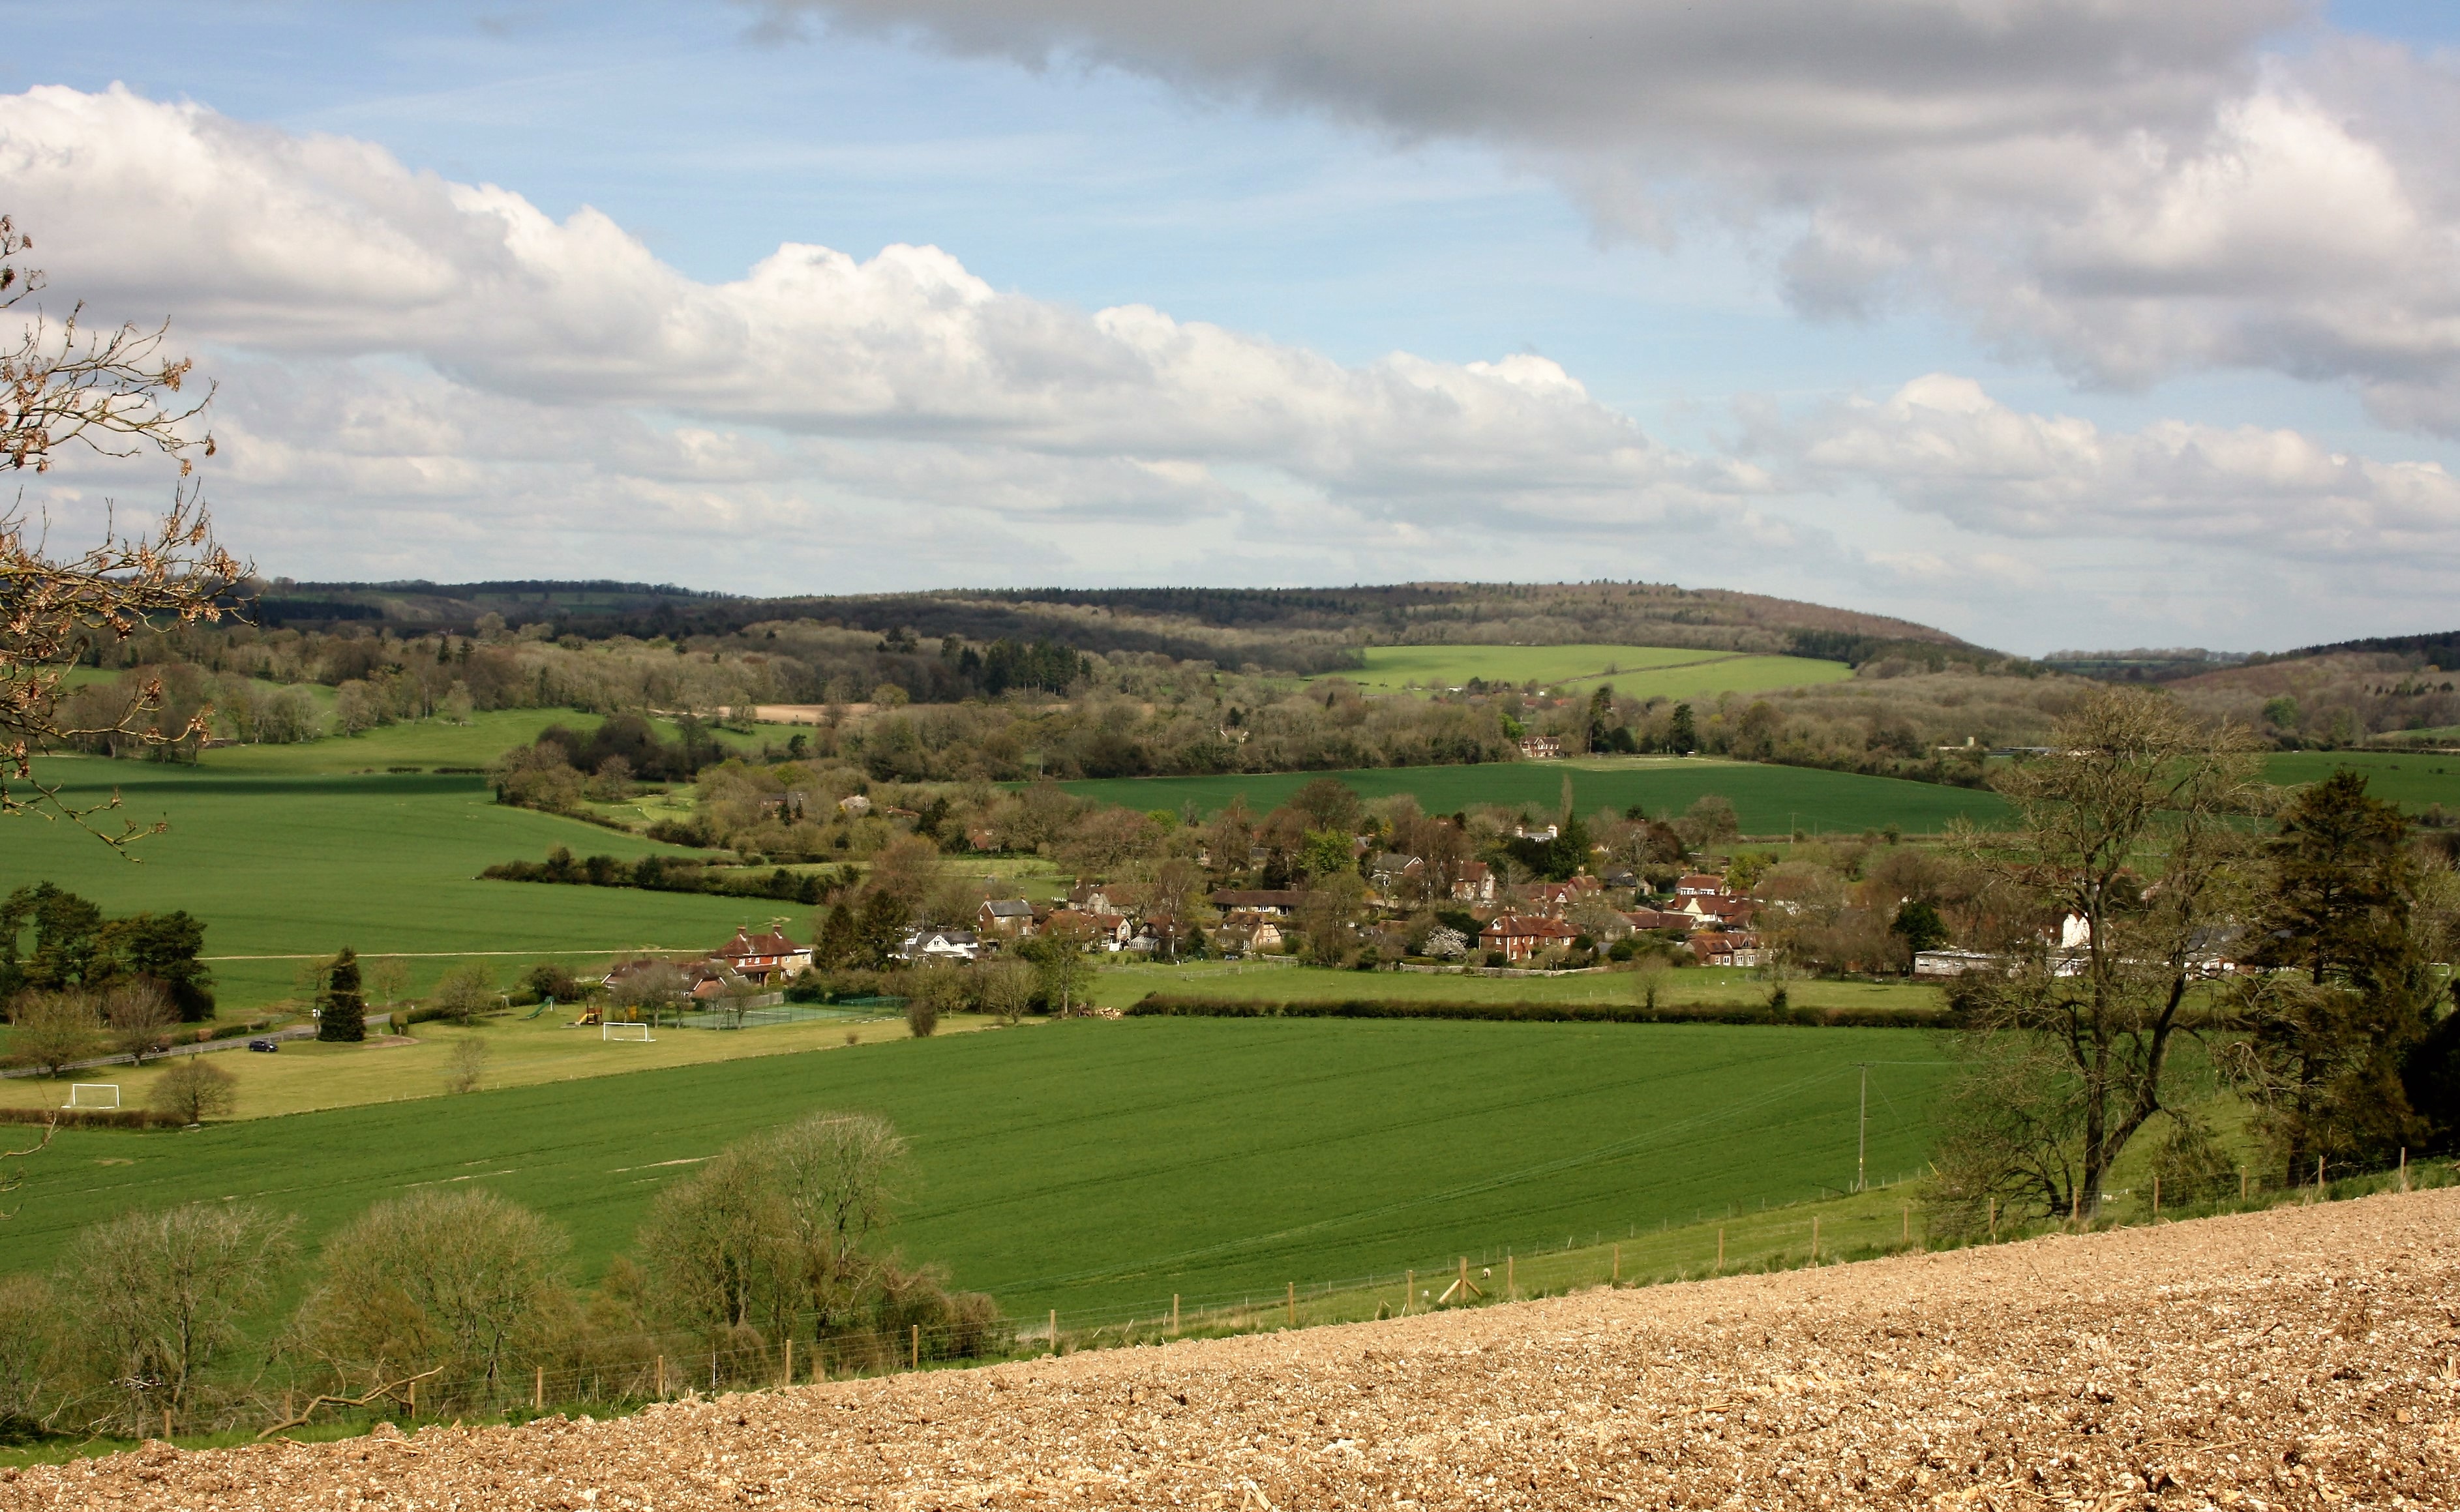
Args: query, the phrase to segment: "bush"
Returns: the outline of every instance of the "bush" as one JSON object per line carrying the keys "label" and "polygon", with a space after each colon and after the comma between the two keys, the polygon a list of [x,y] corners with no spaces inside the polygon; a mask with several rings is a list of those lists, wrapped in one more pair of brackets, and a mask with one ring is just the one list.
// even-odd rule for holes
{"label": "bush", "polygon": [[481,1014],[497,1006],[498,997],[494,987],[492,969],[482,963],[473,962],[447,973],[439,982],[428,1004],[437,1017],[465,1025]]}
{"label": "bush", "polygon": [[209,1118],[226,1117],[236,1109],[236,1079],[228,1072],[209,1062],[202,1053],[179,1057],[158,1081],[149,1101],[152,1107],[183,1124],[201,1124]]}
{"label": "bush", "polygon": [[93,997],[79,992],[32,992],[20,995],[11,1007],[11,1018],[14,1031],[10,1040],[10,1060],[16,1065],[33,1067],[56,1077],[66,1065],[98,1053],[102,1047],[102,1022]]}

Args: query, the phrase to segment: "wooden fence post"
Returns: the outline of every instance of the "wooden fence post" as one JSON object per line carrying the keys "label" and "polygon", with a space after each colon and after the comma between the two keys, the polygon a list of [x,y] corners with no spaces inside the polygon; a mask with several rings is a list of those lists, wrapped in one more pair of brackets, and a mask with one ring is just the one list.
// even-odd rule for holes
{"label": "wooden fence post", "polygon": [[1458,1296],[1462,1304],[1466,1305],[1470,1292],[1470,1284],[1467,1272],[1466,1256],[1461,1256],[1458,1265]]}
{"label": "wooden fence post", "polygon": [[1175,1292],[1173,1296],[1171,1318],[1171,1332],[1175,1337],[1180,1330],[1180,1295]]}
{"label": "wooden fence post", "polygon": [[543,1411],[543,1366],[535,1367],[533,1404],[534,1411]]}
{"label": "wooden fence post", "polygon": [[1813,1269],[1818,1265],[1820,1218],[1815,1214],[1812,1219],[1811,1239],[1811,1264]]}
{"label": "wooden fence post", "polygon": [[1050,1311],[1050,1331],[1051,1352],[1055,1357],[1059,1352],[1059,1334],[1056,1321],[1055,1308]]}
{"label": "wooden fence post", "polygon": [[912,1325],[911,1347],[911,1368],[919,1372],[920,1356],[920,1327],[919,1323]]}
{"label": "wooden fence post", "polygon": [[794,1341],[790,1335],[784,1342],[781,1388],[790,1387],[794,1384],[793,1355],[794,1352]]}
{"label": "wooden fence post", "polygon": [[1295,1310],[1295,1282],[1287,1282],[1286,1302],[1286,1324],[1293,1328],[1296,1322]]}
{"label": "wooden fence post", "polygon": [[1402,1312],[1406,1316],[1412,1311],[1415,1296],[1414,1269],[1405,1270],[1405,1289]]}
{"label": "wooden fence post", "polygon": [[1513,1299],[1516,1294],[1516,1257],[1507,1254],[1507,1278],[1506,1300]]}
{"label": "wooden fence post", "polygon": [[2249,1180],[2247,1168],[2241,1165],[2239,1169],[2240,1183],[2240,1199],[2242,1203],[2247,1200],[2249,1193]]}
{"label": "wooden fence post", "polygon": [[1720,1225],[1717,1230],[1717,1244],[1716,1270],[1721,1272],[1726,1258],[1726,1228]]}
{"label": "wooden fence post", "polygon": [[1995,1204],[1995,1194],[1991,1194],[1987,1199],[1988,1222],[1989,1239],[1995,1243],[1998,1233]]}
{"label": "wooden fence post", "polygon": [[2326,1200],[2325,1187],[2325,1157],[2319,1153],[2317,1160],[2316,1182],[2316,1201],[2320,1203]]}
{"label": "wooden fence post", "polygon": [[656,1356],[655,1376],[656,1395],[662,1401],[667,1396],[666,1363],[664,1355],[661,1354]]}
{"label": "wooden fence post", "polygon": [[1620,1243],[1613,1246],[1611,1282],[1617,1286],[1620,1282]]}
{"label": "wooden fence post", "polygon": [[2152,1178],[2152,1221],[2157,1225],[2160,1220],[2160,1180],[2157,1174]]}
{"label": "wooden fence post", "polygon": [[414,1376],[408,1383],[407,1416],[409,1419],[414,1422],[418,1415],[417,1408],[417,1379]]}
{"label": "wooden fence post", "polygon": [[2409,1189],[2408,1180],[2406,1171],[2406,1147],[2402,1146],[2399,1152],[2398,1174],[2398,1190],[2406,1194]]}

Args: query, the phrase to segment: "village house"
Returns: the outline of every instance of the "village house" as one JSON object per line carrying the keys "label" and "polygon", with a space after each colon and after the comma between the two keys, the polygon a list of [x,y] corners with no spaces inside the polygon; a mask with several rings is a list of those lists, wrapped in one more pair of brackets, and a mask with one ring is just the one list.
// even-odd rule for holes
{"label": "village house", "polygon": [[1755,968],[1765,963],[1765,954],[1756,935],[1744,932],[1713,932],[1694,936],[1689,945],[1702,965]]}
{"label": "village house", "polygon": [[1686,912],[1640,909],[1628,912],[1624,914],[1635,930],[1688,934],[1700,923],[1698,917]]}
{"label": "village house", "polygon": [[977,910],[977,928],[982,934],[1009,937],[1024,937],[1034,932],[1034,911],[1030,902],[1022,898],[986,900]]}
{"label": "village house", "polygon": [[1063,936],[1074,934],[1084,939],[1089,946],[1114,953],[1122,949],[1135,936],[1132,922],[1124,915],[1107,913],[1092,913],[1073,908],[1054,911],[1044,921],[1043,934]]}
{"label": "village house", "polygon": [[1480,943],[1487,951],[1502,953],[1508,961],[1522,960],[1549,948],[1569,947],[1581,932],[1562,920],[1528,914],[1506,914],[1489,922],[1481,933]]}
{"label": "village house", "polygon": [[1491,868],[1485,862],[1470,861],[1464,863],[1452,889],[1453,900],[1475,905],[1492,905],[1496,899],[1497,886]]}
{"label": "village house", "polygon": [[1305,894],[1299,890],[1238,890],[1222,889],[1209,893],[1209,900],[1216,909],[1266,914],[1284,918],[1295,913]]}
{"label": "village house", "polygon": [[1553,759],[1562,757],[1561,743],[1554,737],[1534,734],[1522,737],[1518,745],[1524,759]]}
{"label": "village house", "polygon": [[1686,899],[1680,912],[1688,914],[1702,922],[1713,927],[1739,928],[1749,925],[1756,915],[1760,905],[1749,899],[1728,896],[1706,897],[1695,895]]}
{"label": "village house", "polygon": [[1676,896],[1681,897],[1716,897],[1728,895],[1728,890],[1723,876],[1706,873],[1693,873],[1681,876],[1676,885]]}
{"label": "village house", "polygon": [[1280,916],[1268,912],[1242,910],[1225,914],[1214,936],[1215,942],[1225,954],[1243,955],[1280,952],[1284,938]]}
{"label": "village house", "polygon": [[939,961],[954,962],[977,960],[984,952],[984,943],[980,936],[969,931],[945,929],[913,931],[905,938],[899,951],[900,956],[911,962]]}
{"label": "village house", "polygon": [[761,987],[790,979],[809,967],[811,959],[809,947],[797,946],[774,928],[755,936],[745,929],[739,928],[736,936],[710,957],[733,974]]}

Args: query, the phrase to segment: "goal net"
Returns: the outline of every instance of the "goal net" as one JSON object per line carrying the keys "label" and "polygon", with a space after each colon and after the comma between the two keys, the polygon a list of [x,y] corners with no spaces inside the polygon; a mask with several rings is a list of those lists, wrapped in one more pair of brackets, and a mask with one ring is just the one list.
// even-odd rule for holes
{"label": "goal net", "polygon": [[602,1026],[602,1041],[612,1040],[626,1040],[642,1042],[652,1042],[650,1025],[645,1022],[603,1021]]}
{"label": "goal net", "polygon": [[65,1106],[72,1109],[117,1109],[121,1106],[120,1086],[111,1083],[74,1083],[71,1089],[71,1099]]}

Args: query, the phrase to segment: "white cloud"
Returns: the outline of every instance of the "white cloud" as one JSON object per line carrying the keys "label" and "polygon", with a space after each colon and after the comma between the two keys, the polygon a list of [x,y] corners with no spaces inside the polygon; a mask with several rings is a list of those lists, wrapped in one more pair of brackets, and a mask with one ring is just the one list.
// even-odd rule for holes
{"label": "white cloud", "polygon": [[813,436],[882,438],[1014,449],[1043,456],[1268,466],[1368,507],[1520,508],[1564,517],[1753,481],[1665,452],[1543,357],[1448,365],[1398,353],[1360,368],[1136,304],[1087,312],[994,288],[935,247],[890,246],[866,262],[825,247],[788,243],[732,284],[698,284],[661,262],[602,214],[586,209],[558,222],[511,191],[414,173],[364,142],[285,135],[115,89],[99,95],[44,87],[0,100],[0,176],[56,274],[107,310],[176,312],[183,334],[292,357],[414,356],[465,386],[543,406],[630,408]]}
{"label": "white cloud", "polygon": [[1903,507],[1940,516],[1980,535],[2107,542],[2134,538],[2194,542],[2254,555],[2314,561],[2430,557],[2442,563],[2460,561],[2460,479],[2431,462],[2384,462],[2333,451],[2299,431],[2162,421],[2133,431],[2110,431],[2081,418],[2025,413],[2003,406],[1970,379],[1938,373],[1909,383],[1882,401],[1843,404],[1761,439],[1787,453],[1803,480],[1833,489],[1874,487]]}
{"label": "white cloud", "polygon": [[[1465,0],[1365,0],[1332,10],[1290,0],[1192,9],[1090,0],[772,0],[762,8],[782,30],[806,15],[850,29],[902,34],[952,52],[1127,70],[1207,94],[1319,111],[1404,136],[1453,136],[1487,142],[1559,178],[1607,232],[1661,241],[1695,232],[1703,217],[1774,247],[1777,276],[1798,308],[1847,315],[1905,299],[1944,303],[2011,352],[2047,356],[2081,379],[2134,387],[2195,368],[2245,367],[2354,385],[2385,421],[2460,435],[2460,179],[2449,147],[2460,126],[2460,79],[2453,61],[2325,32],[2312,0],[1738,0],[1689,6],[1546,0],[1504,8]],[[2285,30],[2303,28],[2297,54],[2265,51]]]}

